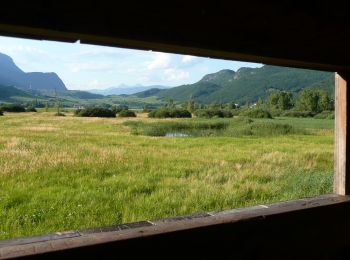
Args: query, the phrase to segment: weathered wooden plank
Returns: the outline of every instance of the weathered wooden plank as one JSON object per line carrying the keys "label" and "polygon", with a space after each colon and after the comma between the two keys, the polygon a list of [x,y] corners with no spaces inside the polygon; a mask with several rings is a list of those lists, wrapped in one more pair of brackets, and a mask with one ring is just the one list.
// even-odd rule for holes
{"label": "weathered wooden plank", "polygon": [[348,195],[350,191],[350,181],[349,163],[347,163],[347,158],[349,154],[347,133],[349,124],[347,123],[348,119],[347,115],[348,115],[349,108],[347,105],[349,98],[349,93],[347,90],[347,81],[350,80],[350,75],[346,73],[336,73],[335,78],[335,144],[334,185],[334,193],[340,195]]}
{"label": "weathered wooden plank", "polygon": [[[317,197],[284,202],[267,205],[263,205],[220,212],[211,213],[207,215],[205,214],[200,218],[197,214],[193,219],[188,216],[178,220],[170,221],[153,221],[154,225],[144,226],[137,223],[134,228],[112,231],[105,229],[109,232],[84,233],[82,231],[80,236],[33,243],[27,243],[23,240],[23,244],[10,245],[0,248],[0,258],[6,258],[51,253],[57,251],[64,251],[75,248],[89,247],[92,248],[102,244],[126,241],[133,239],[142,239],[153,236],[163,236],[167,234],[188,230],[197,230],[211,227],[215,229],[223,225],[234,224],[240,226],[247,222],[260,223],[272,217],[288,214],[297,214],[300,212],[314,210],[332,206],[349,205],[350,201],[350,196],[340,196],[332,194]],[[124,225],[133,226],[133,223]],[[183,239],[187,238],[184,235]]]}
{"label": "weathered wooden plank", "polygon": [[68,231],[64,232],[59,232],[45,235],[41,235],[28,237],[11,239],[7,240],[0,240],[0,248],[9,246],[27,244],[42,242],[55,240],[59,239],[77,237],[81,235],[77,232],[73,231]]}

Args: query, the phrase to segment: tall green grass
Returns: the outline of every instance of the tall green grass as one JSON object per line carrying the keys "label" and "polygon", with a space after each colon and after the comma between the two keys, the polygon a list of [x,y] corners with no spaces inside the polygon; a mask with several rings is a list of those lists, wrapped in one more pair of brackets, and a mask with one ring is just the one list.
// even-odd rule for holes
{"label": "tall green grass", "polygon": [[[253,120],[244,118],[213,121],[186,119],[174,119],[167,121],[173,131],[175,125],[182,131],[184,127],[190,129],[230,133],[231,129],[248,127],[252,131],[258,131],[260,125],[269,122],[292,125],[302,131],[287,134],[249,135],[216,135],[203,137],[169,138],[131,134],[133,124],[151,125],[163,120],[144,118],[129,119],[117,118],[90,118],[74,117],[72,113],[67,113],[65,117],[56,117],[51,113],[6,113],[0,119],[0,239],[61,231],[72,230],[166,217],[197,212],[214,211],[274,202],[318,195],[332,192],[333,153],[334,141],[332,129],[325,129],[333,124],[324,119],[302,119],[294,118],[292,122],[285,118]],[[312,134],[303,134],[304,129]],[[286,131],[282,125],[280,133]]]}
{"label": "tall green grass", "polygon": [[289,124],[285,123],[266,121],[257,121],[247,118],[237,118],[235,119],[195,119],[170,122],[171,121],[163,122],[153,122],[149,123],[142,121],[126,121],[123,125],[130,127],[132,133],[136,135],[157,136],[165,136],[170,133],[179,133],[184,134],[187,136],[195,136],[199,137],[208,136],[242,136],[246,135],[263,136],[270,136],[292,134],[308,134],[305,129],[296,128]]}

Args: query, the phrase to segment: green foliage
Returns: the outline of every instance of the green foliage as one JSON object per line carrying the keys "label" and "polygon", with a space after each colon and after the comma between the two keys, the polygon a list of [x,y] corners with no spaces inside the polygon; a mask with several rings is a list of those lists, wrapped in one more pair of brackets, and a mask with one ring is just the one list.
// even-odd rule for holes
{"label": "green foliage", "polygon": [[148,113],[152,111],[152,110],[149,105],[145,105],[143,108],[142,113]]}
{"label": "green foliage", "polygon": [[293,95],[291,92],[281,91],[275,91],[271,93],[268,98],[268,102],[271,109],[282,110],[286,110],[291,109],[294,105]]}
{"label": "green foliage", "polygon": [[249,131],[250,129],[252,135],[267,136],[283,135],[292,134],[298,134],[303,133],[304,135],[307,131],[302,131],[295,128],[292,125],[288,124],[284,124],[273,122],[255,122],[251,124],[250,123]]}
{"label": "green foliage", "polygon": [[175,109],[175,107],[176,107],[173,99],[169,99],[168,103],[165,104],[165,108],[171,109]]}
{"label": "green foliage", "polygon": [[325,110],[332,110],[334,107],[333,102],[329,97],[327,93],[324,90],[314,89],[307,88],[302,91],[299,96],[298,103],[298,110],[303,111],[310,111],[316,113],[318,113]]}
{"label": "green foliage", "polygon": [[230,102],[226,104],[226,108],[230,110],[235,109],[237,108],[236,104],[234,102]]}
{"label": "green foliage", "polygon": [[[156,219],[199,212],[211,212],[256,205],[264,205],[275,202],[315,196],[332,192],[333,161],[334,143],[333,121],[309,118],[251,119],[247,118],[217,119],[186,119],[164,120],[141,118],[134,120],[142,123],[191,122],[197,121],[214,125],[222,122],[229,125],[220,130],[210,129],[201,130],[209,134],[204,137],[190,136],[183,138],[174,138],[139,136],[131,135],[126,126],[121,124],[122,120],[111,120],[68,117],[52,119],[51,114],[43,113],[28,114],[23,113],[1,117],[1,132],[0,189],[2,193],[0,201],[0,239],[4,239],[50,233],[60,230],[79,230],[87,228],[120,224],[136,221]],[[312,128],[309,134],[272,135],[266,134],[259,136],[254,136],[254,129],[259,130],[260,126],[250,125],[269,122],[291,125],[296,128]],[[247,135],[240,129],[247,129]]]}
{"label": "green foliage", "polygon": [[0,108],[0,116],[3,116],[3,112]]}
{"label": "green foliage", "polygon": [[57,116],[60,116],[61,112],[60,113],[61,105],[61,101],[56,97],[55,103],[56,113]]}
{"label": "green foliage", "polygon": [[256,108],[261,109],[265,109],[266,107],[265,103],[260,97],[256,103]]}
{"label": "green foliage", "polygon": [[119,117],[136,117],[136,113],[134,111],[123,109],[125,110],[121,110],[117,115]]}
{"label": "green foliage", "polygon": [[270,114],[271,112],[272,117],[279,117],[283,115],[284,112],[285,114],[285,111],[278,109],[270,109]]}
{"label": "green foliage", "polygon": [[123,110],[127,110],[130,108],[126,105],[117,105],[119,106],[114,106],[112,107],[112,111],[116,114],[121,112]]}
{"label": "green foliage", "polygon": [[194,113],[197,117],[202,118],[211,118],[215,117],[220,118],[229,118],[233,117],[233,113],[229,110],[221,109],[210,108],[206,109],[196,110]]}
{"label": "green foliage", "polygon": [[129,127],[132,129],[132,133],[136,135],[157,136],[165,136],[169,134],[176,135],[177,132],[182,136],[252,136],[250,135],[259,136],[272,136],[292,134],[307,134],[306,130],[298,129],[289,124],[269,121],[254,121],[248,118],[238,118],[236,119],[210,119],[206,120],[200,119],[192,119],[191,121],[173,122],[166,122],[144,123],[140,121],[129,121],[124,123],[124,125]]}
{"label": "green foliage", "polygon": [[29,98],[33,98],[34,96],[24,90],[18,89],[12,86],[1,86],[0,84],[0,100],[8,102],[13,102],[17,101],[16,98],[17,97]]}
{"label": "green foliage", "polygon": [[195,109],[195,102],[191,99],[187,101],[186,104],[186,109],[191,112],[193,112]]}
{"label": "green foliage", "polygon": [[333,119],[335,118],[335,114],[334,111],[325,111],[327,110],[323,111],[320,113],[314,116],[315,119]]}
{"label": "green foliage", "polygon": [[65,116],[65,114],[61,112],[57,112],[53,115],[56,116],[63,116],[61,117]]}
{"label": "green foliage", "polygon": [[75,115],[77,116],[84,117],[116,117],[116,113],[113,111],[109,109],[96,107],[91,107],[93,108],[78,109],[75,111]]}
{"label": "green foliage", "polygon": [[196,102],[207,104],[218,102],[227,103],[233,100],[241,104],[258,100],[259,98],[266,99],[271,92],[280,91],[286,91],[297,95],[303,89],[307,87],[318,87],[324,90],[329,94],[333,95],[334,91],[334,73],[309,70],[266,65],[260,68],[242,68],[235,72],[228,70],[224,70],[204,76],[202,80],[193,84],[184,85],[169,89],[165,89],[151,94],[163,100],[168,100],[171,98],[179,102],[185,102],[190,97]]}
{"label": "green foliage", "polygon": [[282,113],[282,116],[287,117],[294,117],[301,118],[312,117],[316,114],[310,111],[303,111],[291,110],[289,111],[284,111],[286,112]]}
{"label": "green foliage", "polygon": [[222,109],[224,105],[221,103],[210,103],[208,108],[213,110],[217,109],[216,110]]}
{"label": "green foliage", "polygon": [[192,117],[191,113],[187,110],[183,109],[169,108],[159,108],[150,112],[148,115],[151,118],[190,118]]}
{"label": "green foliage", "polygon": [[271,119],[272,117],[271,113],[269,111],[261,109],[255,108],[257,109],[249,109],[247,110],[243,113],[240,115],[246,116],[252,118],[266,118]]}
{"label": "green foliage", "polygon": [[26,107],[26,112],[37,112],[36,108],[34,107],[28,107],[27,109]]}
{"label": "green foliage", "polygon": [[13,104],[4,104],[0,106],[0,110],[4,111],[5,112],[24,112],[26,111],[25,107],[21,106],[23,105]]}
{"label": "green foliage", "polygon": [[217,131],[222,130],[228,127],[229,122],[220,121],[212,120],[208,121],[194,120],[189,121],[181,122],[161,122],[149,123],[137,122],[133,121],[125,122],[124,125],[131,127],[133,134],[139,135],[156,136],[164,136],[169,133],[187,133],[193,135],[202,135],[200,136],[207,135],[211,135]]}

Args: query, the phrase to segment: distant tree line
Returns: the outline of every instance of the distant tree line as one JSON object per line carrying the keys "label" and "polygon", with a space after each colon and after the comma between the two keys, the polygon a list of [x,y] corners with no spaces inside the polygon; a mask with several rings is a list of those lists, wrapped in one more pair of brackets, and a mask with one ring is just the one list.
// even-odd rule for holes
{"label": "distant tree line", "polygon": [[312,117],[318,115],[316,118],[334,118],[334,101],[325,90],[308,88],[301,91],[299,95],[296,98],[291,92],[283,91],[275,91],[271,93],[266,100],[260,99],[255,104],[248,104],[241,106],[235,102],[223,103],[214,103],[207,105],[196,103],[192,98],[181,104],[176,104],[174,100],[170,100],[162,107],[151,111],[146,109],[144,112],[149,112],[149,117],[156,117],[160,118],[173,117],[190,117],[192,114],[198,117],[209,118],[217,117],[221,118],[239,115],[256,118],[272,118],[272,116],[308,117]]}

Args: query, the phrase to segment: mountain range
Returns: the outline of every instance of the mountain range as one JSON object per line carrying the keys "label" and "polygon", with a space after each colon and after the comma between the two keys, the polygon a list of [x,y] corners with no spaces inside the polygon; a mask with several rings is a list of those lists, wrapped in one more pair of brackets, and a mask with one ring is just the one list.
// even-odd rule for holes
{"label": "mountain range", "polygon": [[146,86],[140,85],[130,86],[122,84],[116,87],[111,87],[104,89],[97,89],[85,90],[89,92],[106,96],[111,95],[131,95],[136,93],[145,91],[151,89],[157,88],[158,89],[166,89],[169,87],[158,85]]}
{"label": "mountain range", "polygon": [[320,71],[265,65],[259,68],[241,68],[235,72],[228,69],[219,71],[215,73],[205,75],[201,80],[193,84],[182,85],[168,89],[163,89],[155,88],[134,94],[135,97],[144,98],[153,96],[165,101],[172,99],[175,101],[182,102],[191,99],[200,103],[219,103],[236,102],[242,104],[252,102],[256,102],[259,98],[266,99],[271,92],[278,90],[291,92],[296,95],[306,87],[324,89],[332,96],[334,96],[334,73]]}
{"label": "mountain range", "polygon": [[259,68],[241,68],[236,71],[227,69],[206,75],[196,83],[169,88],[162,86],[127,86],[123,85],[102,90],[81,91],[68,89],[56,73],[31,72],[27,73],[21,70],[9,56],[0,53],[0,102],[28,102],[34,99],[44,103],[46,99],[53,102],[57,94],[65,106],[80,105],[101,105],[108,106],[120,104],[131,104],[142,107],[147,104],[159,105],[172,99],[177,102],[183,102],[191,99],[202,104],[235,102],[241,104],[256,102],[259,98],[264,99],[272,92],[278,90],[291,92],[297,96],[302,89],[309,87],[323,89],[334,97],[334,73],[302,69],[265,65]]}
{"label": "mountain range", "polygon": [[25,90],[50,91],[66,91],[67,89],[63,81],[59,78],[57,74],[53,72],[48,73],[38,72],[34,72],[26,73],[19,68],[14,62],[10,56],[0,53],[0,85],[5,86],[13,86],[20,89]]}

